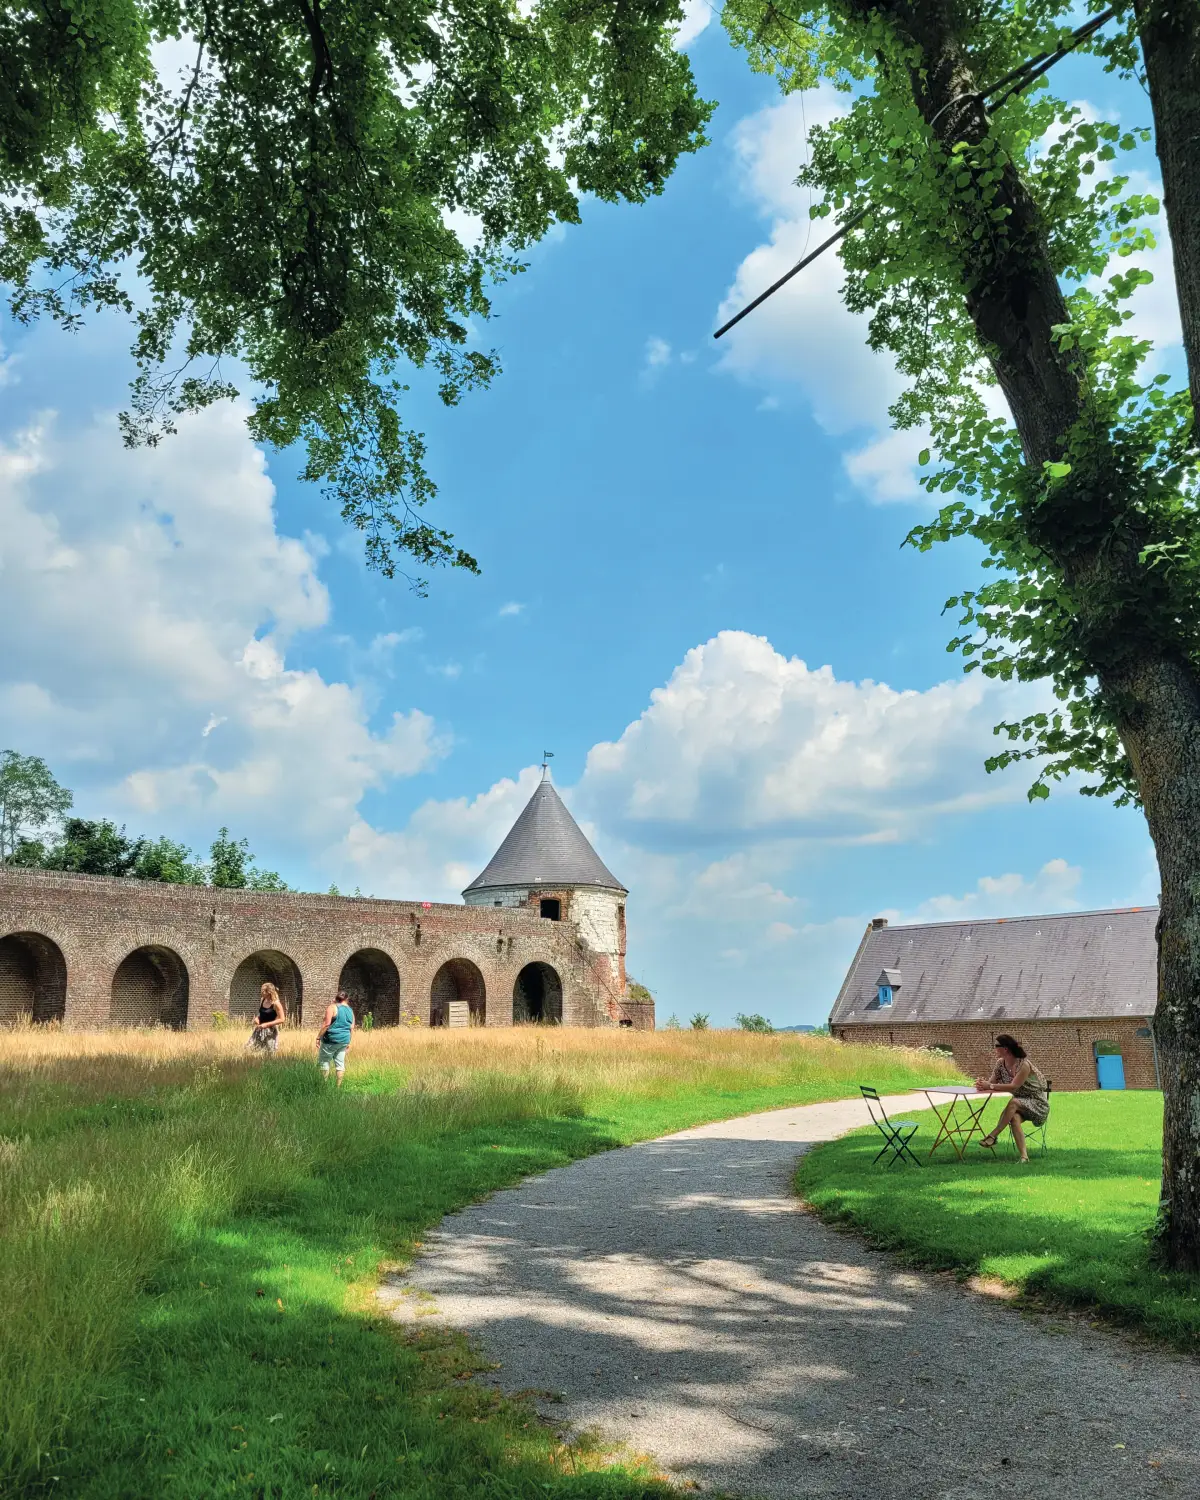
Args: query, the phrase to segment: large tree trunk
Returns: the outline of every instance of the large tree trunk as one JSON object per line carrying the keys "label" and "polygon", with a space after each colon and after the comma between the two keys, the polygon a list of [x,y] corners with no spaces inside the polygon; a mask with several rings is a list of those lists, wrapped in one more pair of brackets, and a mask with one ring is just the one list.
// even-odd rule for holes
{"label": "large tree trunk", "polygon": [[[1192,804],[1200,754],[1194,735],[1178,739],[1179,757],[1171,756],[1168,745],[1135,727],[1125,739],[1138,776],[1162,875],[1159,957],[1159,999],[1155,1028],[1164,1082],[1164,1167],[1159,1245],[1166,1265],[1200,1271],[1200,875],[1196,871],[1200,832]],[[1200,3],[1196,0],[1134,0],[1153,111],[1193,408],[1200,413]],[[1196,688],[1181,673],[1139,694],[1161,700],[1168,713]],[[1185,736],[1198,709],[1194,700],[1180,719],[1179,728]]]}
{"label": "large tree trunk", "polygon": [[[1157,1022],[1165,1099],[1164,1166],[1159,1243],[1168,1265],[1200,1271],[1200,680],[1182,652],[1144,645],[1143,608],[1153,613],[1159,581],[1138,559],[1143,539],[1132,495],[1120,492],[1120,463],[1106,463],[1102,423],[1092,433],[1099,450],[1089,473],[1079,471],[1026,515],[1030,538],[1055,561],[1076,598],[1082,636],[1097,643],[1091,664],[1134,770],[1159,860],[1162,889]],[[1003,252],[965,267],[967,308],[1007,399],[1032,472],[1064,457],[1064,440],[1072,428],[1089,420],[1086,374],[1077,351],[1062,352],[1050,330],[1068,317],[1049,256],[1038,209],[1014,165],[1001,186],[1011,214]],[[912,72],[913,99],[944,144],[982,141],[990,126],[979,98],[966,97],[976,85],[950,0],[850,0],[865,14],[880,9],[920,52],[921,66]],[[1172,221],[1185,327],[1190,327],[1193,390],[1200,370],[1200,192],[1200,145],[1193,136],[1200,119],[1200,80],[1169,53],[1179,33],[1167,26],[1158,63],[1167,84],[1156,101],[1160,157],[1171,164],[1167,200],[1174,216],[1191,217],[1191,225]],[[1197,0],[1140,0],[1144,5],[1181,7],[1192,18],[1190,35],[1195,41]]]}
{"label": "large tree trunk", "polygon": [[1156,148],[1162,171],[1165,210],[1171,236],[1173,260],[1193,407],[1200,413],[1200,0],[1134,0],[1155,124]]}
{"label": "large tree trunk", "polygon": [[1118,686],[1142,709],[1122,723],[1122,737],[1134,768],[1157,854],[1161,880],[1159,935],[1158,1004],[1154,1022],[1164,1093],[1164,1156],[1158,1247],[1163,1263],[1180,1270],[1200,1271],[1200,798],[1196,795],[1200,782],[1200,694],[1193,674],[1168,662],[1147,663],[1138,680],[1132,676]]}

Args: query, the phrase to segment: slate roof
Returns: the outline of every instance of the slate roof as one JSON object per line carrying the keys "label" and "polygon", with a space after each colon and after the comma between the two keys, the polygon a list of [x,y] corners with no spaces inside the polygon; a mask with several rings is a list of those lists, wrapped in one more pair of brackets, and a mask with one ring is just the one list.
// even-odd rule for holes
{"label": "slate roof", "polygon": [[627,888],[607,869],[563,803],[551,782],[544,778],[484,871],[466,888],[467,892],[514,886],[589,886],[625,892]]}
{"label": "slate roof", "polygon": [[[1153,1016],[1156,1003],[1156,906],[1011,919],[868,927],[829,1017],[831,1025],[876,1023],[893,1027],[906,1022],[1003,1021]],[[881,970],[900,971],[892,1005],[880,1008],[875,987]]]}

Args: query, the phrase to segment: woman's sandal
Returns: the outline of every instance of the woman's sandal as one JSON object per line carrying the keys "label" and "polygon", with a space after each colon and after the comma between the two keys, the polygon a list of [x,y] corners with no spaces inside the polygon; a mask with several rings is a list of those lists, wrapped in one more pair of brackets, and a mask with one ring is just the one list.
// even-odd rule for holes
{"label": "woman's sandal", "polygon": [[998,1141],[998,1136],[994,1134],[982,1136],[978,1144],[984,1149],[993,1150],[996,1148]]}

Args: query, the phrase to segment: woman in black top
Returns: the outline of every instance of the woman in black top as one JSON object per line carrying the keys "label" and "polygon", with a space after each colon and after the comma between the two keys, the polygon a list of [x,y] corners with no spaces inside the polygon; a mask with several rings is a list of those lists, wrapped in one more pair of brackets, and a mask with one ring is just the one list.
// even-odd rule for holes
{"label": "woman in black top", "polygon": [[254,1049],[272,1055],[277,1052],[279,1043],[279,1031],[286,1019],[286,1011],[276,986],[267,981],[261,986],[259,1011],[251,1039]]}

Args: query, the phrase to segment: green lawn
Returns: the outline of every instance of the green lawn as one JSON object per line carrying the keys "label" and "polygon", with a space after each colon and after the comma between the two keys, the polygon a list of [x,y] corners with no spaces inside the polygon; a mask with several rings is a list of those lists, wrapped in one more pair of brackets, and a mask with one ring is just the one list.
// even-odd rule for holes
{"label": "green lawn", "polygon": [[945,1065],[918,1054],[882,1053],[793,1038],[576,1036],[395,1034],[360,1040],[344,1093],[321,1087],[303,1041],[289,1038],[294,1055],[263,1067],[242,1057],[239,1039],[130,1039],[146,1053],[121,1054],[119,1041],[0,1038],[0,1280],[7,1291],[0,1326],[0,1495],[76,1500],[198,1500],[235,1494],[257,1500],[338,1495],[360,1499],[628,1500],[671,1493],[643,1463],[608,1464],[584,1446],[565,1447],[521,1403],[505,1403],[470,1381],[471,1351],[444,1332],[405,1336],[377,1313],[372,1294],[382,1265],[404,1261],[443,1214],[534,1172],[619,1144],[706,1120],[852,1093],[855,1073],[866,1069],[897,1090],[934,1077]]}
{"label": "green lawn", "polygon": [[[797,1190],[825,1219],[853,1224],[878,1246],[897,1251],[914,1264],[984,1275],[1055,1302],[1089,1306],[1191,1349],[1200,1344],[1200,1280],[1159,1274],[1149,1263],[1147,1239],[1158,1201],[1161,1145],[1161,1094],[1129,1091],[1054,1095],[1046,1156],[1033,1151],[1029,1167],[1018,1166],[1007,1134],[994,1159],[974,1144],[961,1164],[943,1149],[923,1168],[871,1166],[883,1138],[871,1129],[822,1146],[804,1158],[797,1173]],[[932,1113],[905,1114],[921,1121],[915,1149],[922,1162],[938,1128]]]}

